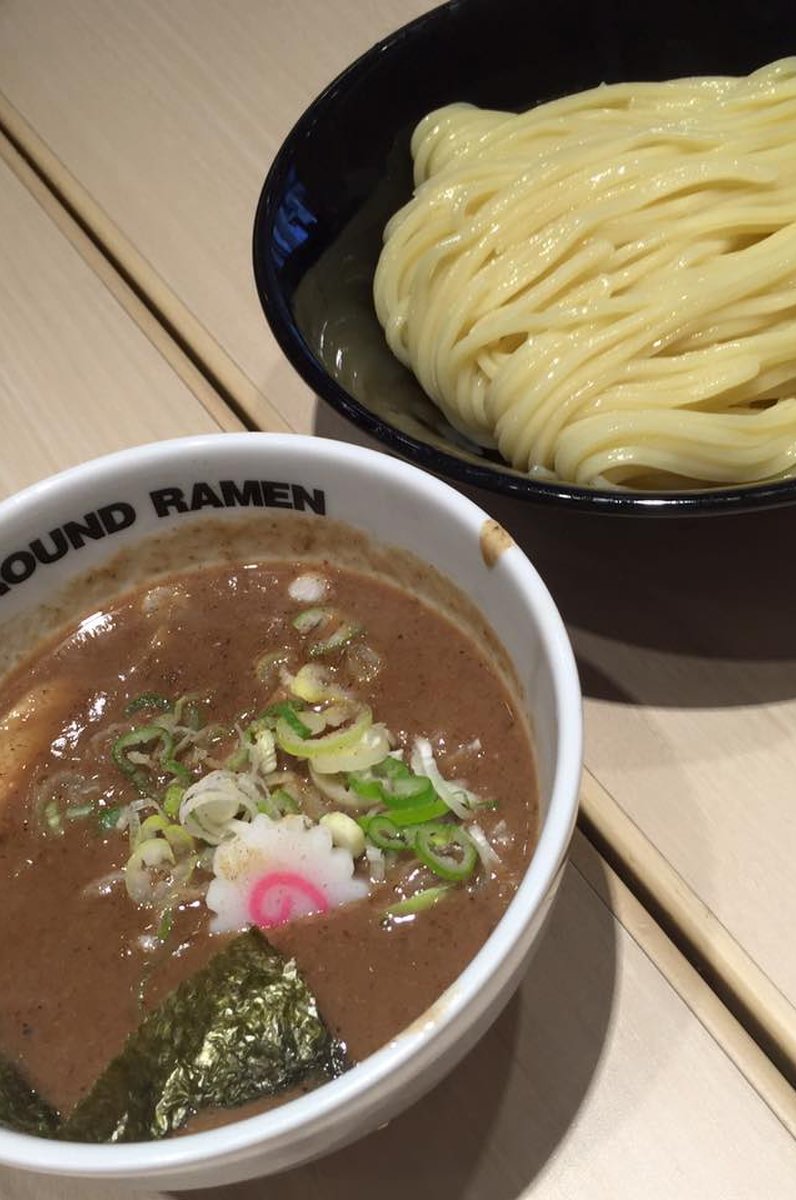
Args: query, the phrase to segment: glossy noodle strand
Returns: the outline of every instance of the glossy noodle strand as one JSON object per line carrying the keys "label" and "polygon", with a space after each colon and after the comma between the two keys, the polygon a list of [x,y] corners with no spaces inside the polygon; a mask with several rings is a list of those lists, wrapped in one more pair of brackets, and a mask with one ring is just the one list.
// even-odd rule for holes
{"label": "glossy noodle strand", "polygon": [[427,115],[413,134],[415,195],[389,222],[374,285],[376,309],[391,348],[455,427],[531,476],[599,487],[717,486],[783,477],[796,470],[796,70],[795,57],[740,78],[697,78],[655,83],[606,85],[514,115],[455,104]]}

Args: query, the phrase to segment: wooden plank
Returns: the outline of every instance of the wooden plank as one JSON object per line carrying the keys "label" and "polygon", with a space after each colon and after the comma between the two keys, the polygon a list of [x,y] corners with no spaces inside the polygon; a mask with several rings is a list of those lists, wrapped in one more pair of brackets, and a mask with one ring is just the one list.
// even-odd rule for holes
{"label": "wooden plank", "polygon": [[[0,459],[0,494],[6,495],[56,470],[129,445],[192,433],[219,431],[220,426],[192,389],[177,373],[36,202],[4,160],[0,159],[0,417],[5,451]],[[10,162],[15,157],[7,146],[0,149]],[[203,394],[203,382],[199,376],[191,382]],[[227,415],[226,426],[233,429],[235,422]]]}
{"label": "wooden plank", "polygon": [[[315,401],[285,360],[267,328],[254,290],[250,246],[254,211],[268,165],[283,138],[310,98],[353,59],[381,36],[432,5],[423,0],[345,0],[335,3],[240,0],[224,6],[208,0],[178,0],[167,5],[141,0],[120,6],[109,0],[58,0],[28,7],[15,1],[0,8],[0,76],[7,103],[0,110],[0,120],[25,142],[28,119],[42,134],[41,152],[48,171],[145,290],[160,312],[199,352],[216,379],[242,403],[261,427],[309,430]],[[38,107],[58,107],[78,151],[76,159],[28,108],[22,92]],[[68,88],[69,106],[63,104],[62,84]]]}

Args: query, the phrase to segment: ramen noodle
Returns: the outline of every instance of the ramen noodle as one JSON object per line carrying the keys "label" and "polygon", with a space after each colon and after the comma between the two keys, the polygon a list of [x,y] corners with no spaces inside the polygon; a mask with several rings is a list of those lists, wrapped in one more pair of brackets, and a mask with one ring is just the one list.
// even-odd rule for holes
{"label": "ramen noodle", "polygon": [[796,60],[790,57],[741,78],[716,77],[602,86],[544,104],[517,116],[456,103],[425,116],[412,137],[415,195],[389,222],[375,277],[375,306],[391,349],[411,370],[454,427],[532,477],[599,487],[690,487],[746,483],[792,475],[796,461]]}

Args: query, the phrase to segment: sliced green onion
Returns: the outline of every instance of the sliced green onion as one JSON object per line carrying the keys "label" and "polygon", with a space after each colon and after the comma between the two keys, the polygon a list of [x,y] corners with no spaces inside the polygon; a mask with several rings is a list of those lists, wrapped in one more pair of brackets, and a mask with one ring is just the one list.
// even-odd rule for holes
{"label": "sliced green onion", "polygon": [[424,738],[416,738],[411,755],[411,766],[415,774],[428,777],[432,782],[435,792],[455,815],[464,820],[480,803],[479,798],[462,784],[444,779],[438,768],[430,741]]}
{"label": "sliced green onion", "polygon": [[154,902],[156,886],[153,873],[156,869],[169,868],[175,863],[174,854],[168,842],[162,837],[154,837],[140,842],[129,858],[125,866],[125,885],[129,895],[136,903],[149,904]]}
{"label": "sliced green onion", "polygon": [[500,865],[501,859],[489,841],[480,825],[472,821],[467,828],[468,834],[476,848],[483,867],[490,872]]}
{"label": "sliced green onion", "polygon": [[62,815],[60,810],[56,801],[52,800],[45,805],[42,811],[46,832],[50,835],[60,836],[64,832]]}
{"label": "sliced green onion", "polygon": [[308,603],[316,603],[323,599],[329,587],[329,580],[315,572],[308,572],[296,577],[288,586],[288,593],[294,601]]}
{"label": "sliced green onion", "polygon": [[[285,713],[280,715],[276,728],[277,742],[282,750],[296,757],[314,759],[319,755],[333,753],[350,747],[360,740],[362,736],[372,723],[372,713],[369,707],[363,705],[357,710],[353,720],[346,726],[325,735],[310,737],[310,733],[319,732],[299,722],[307,732],[299,732]],[[312,718],[322,718],[321,729],[326,726],[325,714],[307,713],[306,718],[313,724]],[[335,767],[329,772],[334,773]]]}
{"label": "sliced green onion", "polygon": [[279,728],[281,724],[287,728],[290,734],[302,741],[311,737],[314,731],[312,726],[314,722],[307,724],[298,715],[296,702],[286,701],[271,705],[262,716],[266,719],[276,719],[277,741],[279,741]]}
{"label": "sliced green onion", "polygon": [[202,724],[202,720],[200,708],[195,699],[191,698],[186,700],[184,713],[182,717],[182,724],[195,731],[201,730]]}
{"label": "sliced green onion", "polygon": [[173,754],[174,740],[170,732],[158,724],[136,728],[118,738],[112,747],[111,756],[117,767],[134,782],[141,790],[146,791],[148,786],[146,776],[128,757],[129,752],[137,747],[158,740],[162,742],[161,759],[170,760]]}
{"label": "sliced green onion", "polygon": [[293,628],[302,634],[308,633],[319,626],[322,622],[328,621],[331,616],[331,610],[324,607],[314,607],[303,611],[296,616],[292,621]]}
{"label": "sliced green onion", "polygon": [[364,770],[381,761],[389,752],[391,744],[390,734],[382,722],[368,727],[353,744],[316,755],[313,760],[316,770],[321,773],[334,773]]}
{"label": "sliced green onion", "polygon": [[163,830],[163,835],[168,842],[174,852],[176,858],[182,859],[193,853],[195,849],[194,839],[181,825],[172,823]]}
{"label": "sliced green onion", "polygon": [[361,626],[344,621],[326,638],[309,646],[308,653],[311,658],[321,657],[338,651],[349,645],[359,634],[362,630]]}
{"label": "sliced green onion", "polygon": [[[423,776],[410,776],[384,782],[382,789],[385,803],[391,806],[399,807],[432,800],[435,794],[431,781]],[[443,811],[447,811],[447,807],[443,804]]]}
{"label": "sliced green onion", "polygon": [[184,765],[174,758],[163,759],[162,764],[164,771],[174,776],[183,787],[188,786],[192,781],[193,777],[190,771]]}
{"label": "sliced green onion", "polygon": [[227,757],[224,763],[224,769],[233,772],[237,772],[245,769],[248,764],[249,756],[249,750],[246,745],[242,744]]}
{"label": "sliced green onion", "polygon": [[124,710],[124,715],[129,716],[146,709],[164,711],[171,708],[171,701],[164,695],[154,692],[147,692],[139,695],[129,701]]}
{"label": "sliced green onion", "polygon": [[284,788],[279,787],[269,792],[268,796],[262,799],[258,805],[258,809],[275,821],[286,815],[299,813],[299,807],[295,798]]}
{"label": "sliced green onion", "polygon": [[383,658],[367,644],[354,644],[348,648],[345,658],[345,667],[353,679],[360,684],[366,684],[371,682],[376,678],[383,668]]}
{"label": "sliced green onion", "polygon": [[329,668],[317,663],[310,663],[301,667],[289,683],[290,691],[302,700],[310,704],[322,704],[337,700],[350,700],[350,693],[336,682]]}
{"label": "sliced green onion", "polygon": [[368,771],[351,773],[348,777],[350,789],[364,800],[385,805],[389,810],[389,815],[396,825],[403,827],[418,824],[447,815],[448,807],[436,794],[428,777],[415,775],[398,757],[390,755]]}
{"label": "sliced green onion", "polygon": [[343,773],[325,774],[316,771],[311,760],[309,766],[310,775],[314,784],[324,797],[347,809],[361,809],[373,806],[373,801],[367,797],[363,797],[352,789],[346,786],[346,777]]}
{"label": "sliced green onion", "polygon": [[156,937],[161,943],[165,943],[168,939],[173,929],[174,915],[173,909],[169,908],[161,916],[156,933]]}
{"label": "sliced green onion", "polygon": [[396,917],[415,914],[431,908],[451,890],[451,884],[441,884],[418,892],[388,907],[385,911],[386,915]]}
{"label": "sliced green onion", "polygon": [[360,823],[365,830],[367,836],[374,845],[382,850],[390,850],[400,852],[407,850],[409,846],[406,838],[389,817],[379,814],[368,818],[361,819]]}
{"label": "sliced green onion", "polygon": [[119,806],[102,808],[96,813],[96,817],[98,828],[103,832],[110,832],[116,829],[124,809]]}
{"label": "sliced green onion", "polygon": [[94,808],[93,804],[81,804],[79,805],[72,805],[67,807],[64,812],[64,816],[67,821],[71,821],[84,819],[94,813]]}
{"label": "sliced green onion", "polygon": [[431,796],[427,799],[422,799],[398,806],[394,801],[390,806],[389,811],[390,817],[394,824],[401,828],[419,825],[432,821],[437,821],[448,813],[448,809],[444,802],[431,791]]}
{"label": "sliced green onion", "polygon": [[188,725],[196,729],[201,728],[201,716],[197,701],[202,699],[201,693],[186,693],[179,697],[174,706],[174,713],[175,723]]}
{"label": "sliced green onion", "polygon": [[374,768],[348,773],[347,780],[349,788],[361,799],[370,803],[383,803],[384,799],[381,781],[374,777]]}
{"label": "sliced green onion", "polygon": [[228,831],[230,822],[238,818],[241,812],[249,819],[254,816],[263,797],[252,778],[243,774],[236,774],[223,770],[216,770],[191,785],[185,792],[180,805],[179,820],[189,834],[212,845],[220,843]]}
{"label": "sliced green onion", "polygon": [[167,816],[173,819],[178,816],[180,804],[185,790],[180,784],[171,784],[166,789],[162,804],[163,809]]}
{"label": "sliced green onion", "polygon": [[478,853],[476,847],[461,825],[430,822],[423,825],[418,826],[414,834],[413,847],[418,859],[440,877],[450,882],[461,882],[471,877],[478,861]]}
{"label": "sliced green onion", "polygon": [[274,689],[279,680],[281,667],[287,668],[293,653],[289,647],[280,647],[279,649],[268,651],[255,660],[254,667],[255,674],[260,683],[267,688]]}
{"label": "sliced green onion", "polygon": [[142,841],[157,835],[165,830],[169,825],[169,819],[160,813],[154,813],[145,818],[141,823],[138,838]]}
{"label": "sliced green onion", "polygon": [[261,775],[266,775],[274,772],[277,767],[277,759],[275,737],[273,731],[266,729],[257,733],[249,752],[249,757],[254,769],[259,771]]}

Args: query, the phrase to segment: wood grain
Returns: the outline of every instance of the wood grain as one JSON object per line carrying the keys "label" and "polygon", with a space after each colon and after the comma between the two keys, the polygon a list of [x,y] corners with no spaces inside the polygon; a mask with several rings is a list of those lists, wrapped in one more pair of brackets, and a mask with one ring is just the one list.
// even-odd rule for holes
{"label": "wood grain", "polygon": [[[0,157],[0,421],[4,447],[0,462],[0,495],[6,495],[57,470],[133,444],[193,433],[218,431],[219,424],[77,252],[11,170],[7,162]],[[15,156],[6,148],[0,147],[10,161]]]}
{"label": "wood grain", "polygon": [[[265,324],[254,289],[250,245],[254,212],[266,171],[279,144],[310,98],[374,41],[430,5],[422,0],[348,0],[336,4],[246,0],[222,5],[209,0],[178,0],[167,5],[148,0],[119,5],[110,0],[35,1],[32,7],[14,1],[0,5],[0,78],[7,101],[35,126],[66,172],[61,181],[104,241],[112,246],[169,320],[199,351],[221,383],[239,398],[262,427],[309,430],[315,401],[285,360]],[[78,151],[74,159],[22,100],[31,83],[44,105],[59,108]],[[0,116],[19,134],[15,113],[7,108]]]}

